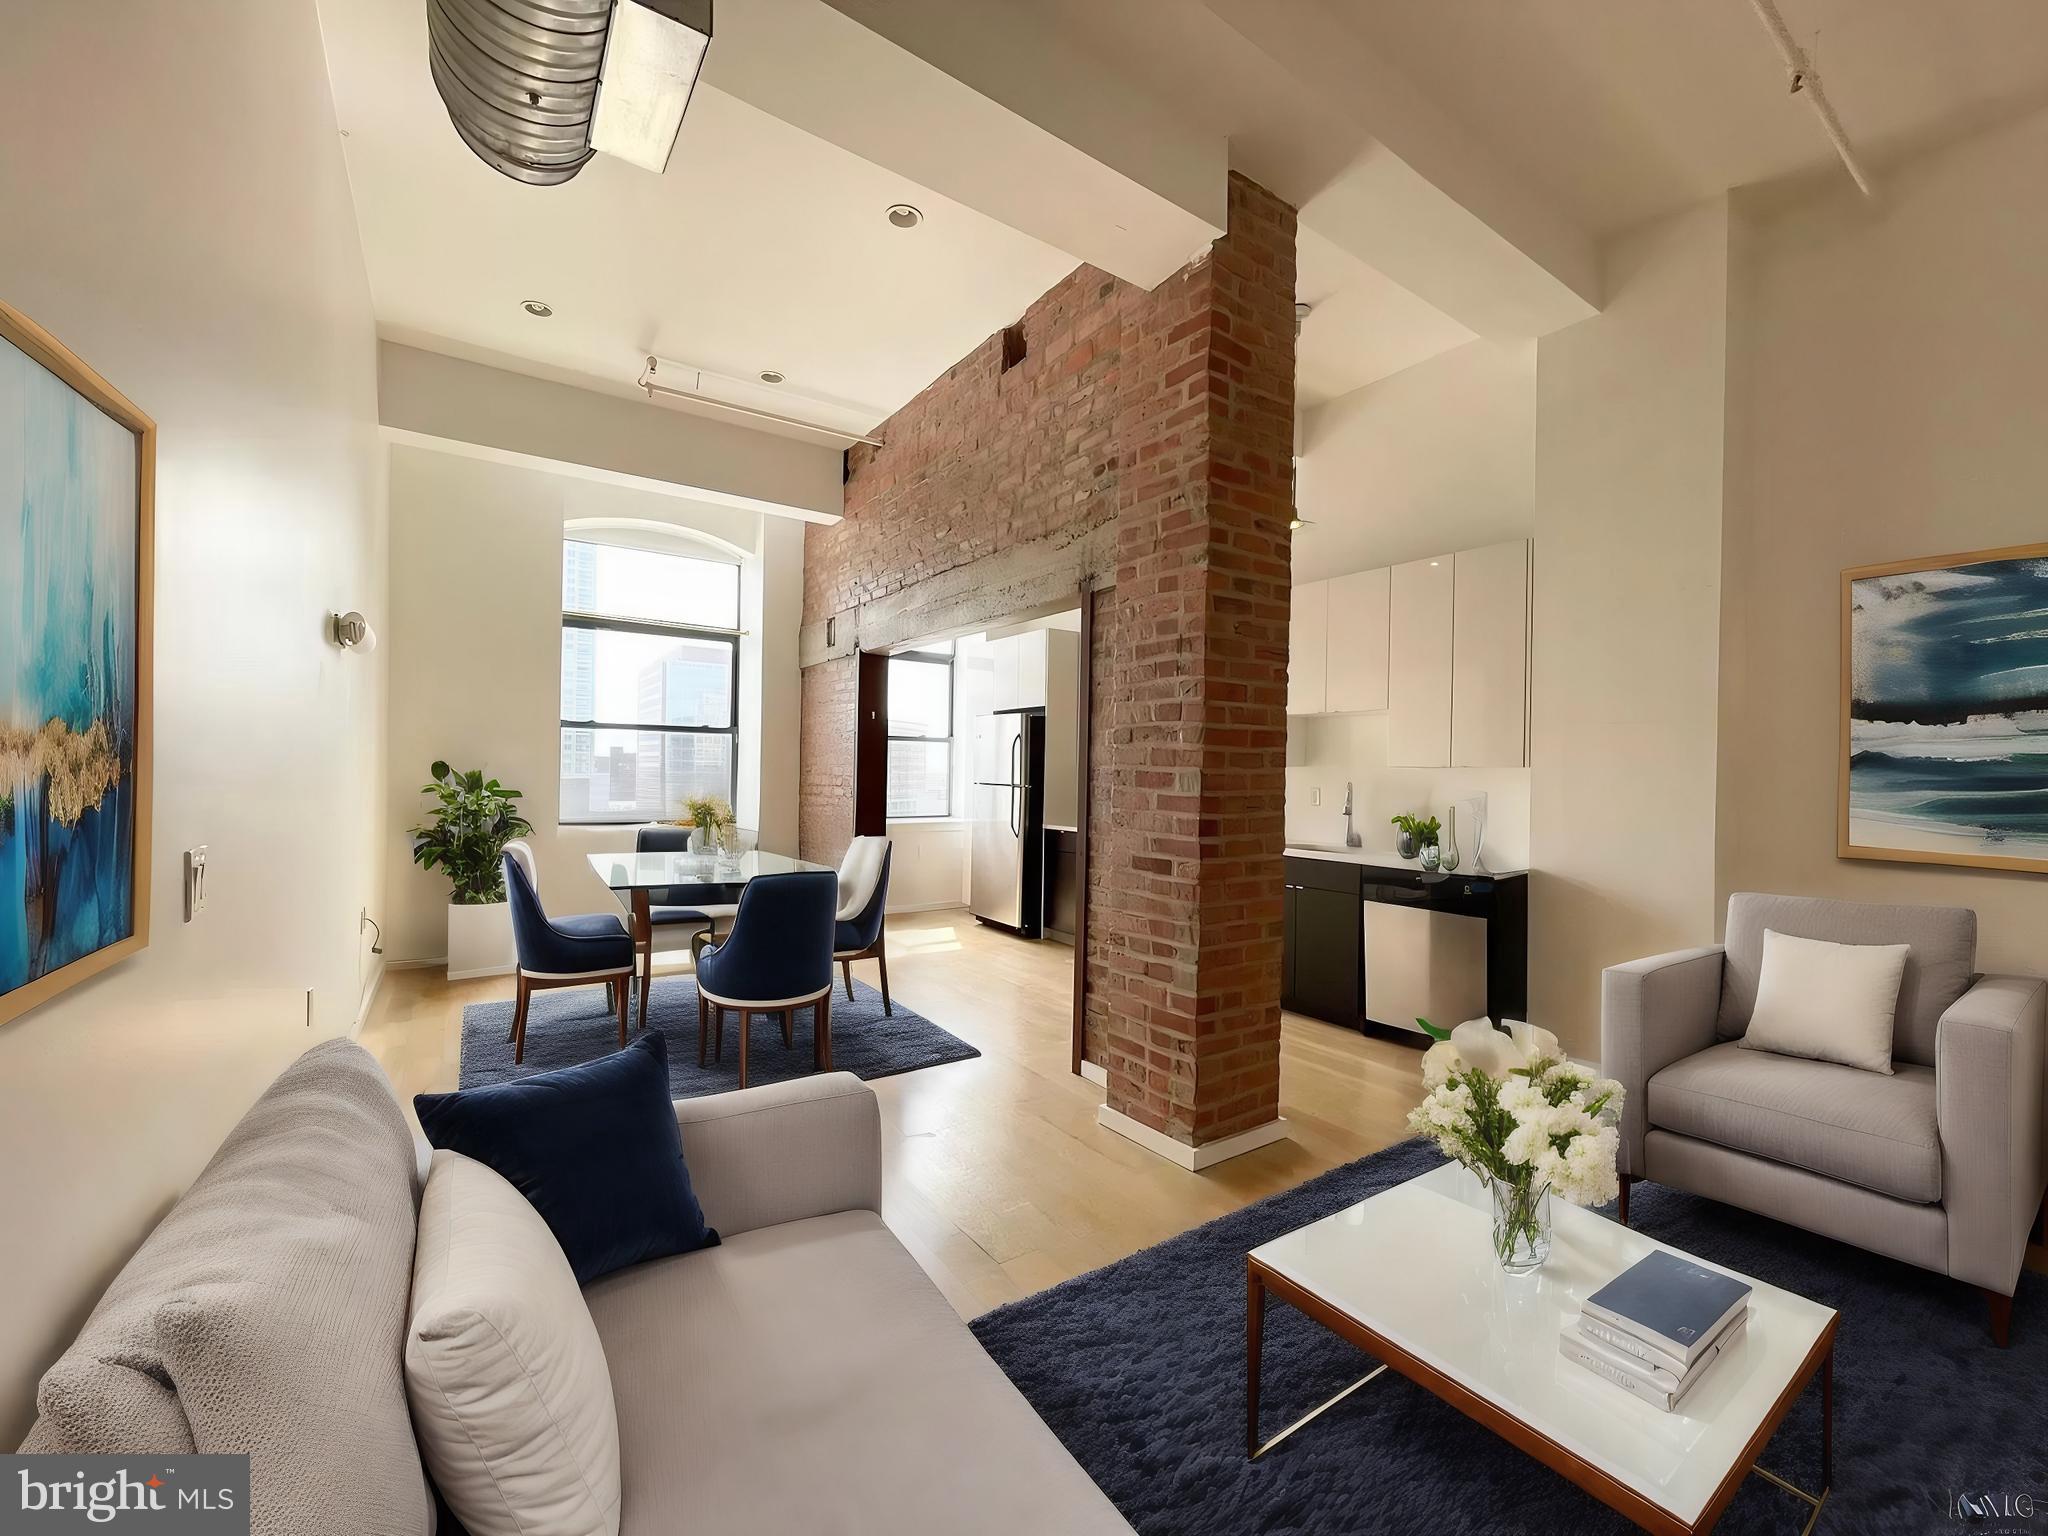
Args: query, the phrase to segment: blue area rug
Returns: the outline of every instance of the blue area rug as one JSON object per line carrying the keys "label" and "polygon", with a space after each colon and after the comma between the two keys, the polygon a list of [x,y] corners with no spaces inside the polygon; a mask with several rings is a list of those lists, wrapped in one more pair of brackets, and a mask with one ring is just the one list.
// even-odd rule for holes
{"label": "blue area rug", "polygon": [[[1390,1371],[1255,1464],[1244,1458],[1245,1252],[1439,1164],[1427,1143],[1409,1142],[1354,1163],[1097,1271],[984,1315],[972,1325],[981,1342],[1091,1476],[1143,1536],[1337,1536],[1341,1533],[1550,1533],[1602,1536],[1636,1529],[1571,1483]],[[1959,1526],[1948,1510],[1955,1490],[2030,1494],[2038,1507],[2048,1487],[2048,1278],[2022,1273],[2009,1350],[1990,1344],[1983,1301],[1976,1289],[1696,1197],[1645,1183],[1632,1195],[1632,1224],[1649,1235],[1837,1308],[1835,1486],[1816,1533],[1929,1533],[1988,1528],[1982,1520]],[[1364,1374],[1364,1356],[1283,1303],[1268,1302],[1261,1418],[1269,1436]],[[1819,1481],[1820,1393],[1816,1384],[1798,1401],[1759,1460],[1805,1488]],[[1745,1480],[1716,1529],[1731,1536],[1792,1536],[1810,1510],[1754,1476]]]}
{"label": "blue area rug", "polygon": [[[524,1062],[515,1067],[508,1039],[515,1005],[509,1000],[472,1004],[464,1009],[459,1086],[469,1088],[588,1060],[617,1049],[617,1016],[606,1009],[601,986],[537,992],[529,1006]],[[854,999],[849,1003],[842,983],[835,988],[830,1014],[834,1069],[873,1079],[980,1056],[980,1052],[895,1000],[892,1016],[884,1016],[881,994],[856,978]],[[685,1098],[733,1090],[738,1086],[738,1015],[726,1013],[724,1055],[707,1068],[697,1067],[697,989],[693,976],[656,976],[650,999],[650,1024],[667,1035],[671,1096]],[[749,1086],[809,1075],[814,1069],[814,1015],[807,1007],[796,1012],[793,1046],[783,1046],[779,1017],[755,1017],[749,1044]],[[639,1030],[636,994],[631,1026]]]}

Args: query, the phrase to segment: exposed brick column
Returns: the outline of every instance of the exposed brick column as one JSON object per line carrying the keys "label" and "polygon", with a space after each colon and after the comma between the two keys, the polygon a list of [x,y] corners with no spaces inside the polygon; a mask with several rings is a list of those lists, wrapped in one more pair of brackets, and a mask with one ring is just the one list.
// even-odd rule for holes
{"label": "exposed brick column", "polygon": [[1108,701],[1110,834],[1103,844],[1105,905],[1116,915],[1100,951],[1111,1110],[1194,1147],[1266,1124],[1277,1118],[1287,635],[1294,392],[1295,211],[1236,173],[1229,184],[1229,232],[1201,259],[1146,297],[1144,320],[1127,334],[1121,368],[1113,675]]}

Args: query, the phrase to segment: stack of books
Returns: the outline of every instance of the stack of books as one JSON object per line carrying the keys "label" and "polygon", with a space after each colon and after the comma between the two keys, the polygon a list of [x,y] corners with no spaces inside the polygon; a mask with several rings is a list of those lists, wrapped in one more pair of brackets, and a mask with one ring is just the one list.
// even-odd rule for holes
{"label": "stack of books", "polygon": [[1657,1251],[1641,1260],[1582,1302],[1579,1316],[1565,1324],[1559,1343],[1564,1356],[1665,1412],[1673,1412],[1716,1360],[1742,1337],[1747,1321],[1750,1285],[1667,1252]]}

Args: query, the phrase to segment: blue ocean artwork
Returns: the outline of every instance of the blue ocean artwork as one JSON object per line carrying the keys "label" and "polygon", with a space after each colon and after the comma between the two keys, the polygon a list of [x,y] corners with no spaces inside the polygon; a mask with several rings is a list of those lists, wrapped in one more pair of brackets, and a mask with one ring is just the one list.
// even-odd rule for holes
{"label": "blue ocean artwork", "polygon": [[0,997],[128,937],[134,932],[134,847],[136,810],[138,473],[136,435],[10,342],[0,338],[0,518],[13,525],[0,540]]}
{"label": "blue ocean artwork", "polygon": [[1851,583],[1851,658],[1848,783],[1850,842],[1854,847],[1995,858],[2048,859],[2048,557],[1986,561],[1857,579]]}

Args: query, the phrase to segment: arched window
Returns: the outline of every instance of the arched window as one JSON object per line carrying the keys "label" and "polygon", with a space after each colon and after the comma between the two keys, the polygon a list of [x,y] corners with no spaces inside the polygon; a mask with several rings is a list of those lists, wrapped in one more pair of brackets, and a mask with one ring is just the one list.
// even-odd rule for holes
{"label": "arched window", "polygon": [[738,745],[740,565],[716,544],[622,528],[572,525],[563,545],[560,735],[561,740],[560,819],[564,824],[640,822],[675,817],[685,797],[714,794],[734,802]]}

